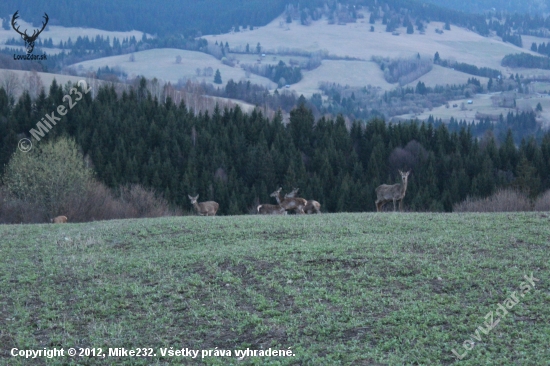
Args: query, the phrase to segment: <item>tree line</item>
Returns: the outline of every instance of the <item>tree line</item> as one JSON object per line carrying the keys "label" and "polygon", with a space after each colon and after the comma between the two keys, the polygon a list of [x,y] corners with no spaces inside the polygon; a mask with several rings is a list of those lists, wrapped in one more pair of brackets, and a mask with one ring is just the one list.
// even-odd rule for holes
{"label": "tree line", "polygon": [[[268,195],[279,186],[289,191],[293,187],[299,187],[302,197],[319,201],[326,212],[375,210],[375,188],[382,183],[396,183],[398,170],[412,170],[404,206],[410,210],[451,211],[454,203],[461,202],[468,196],[488,196],[500,187],[515,186],[535,195],[550,187],[550,134],[545,134],[539,143],[533,138],[523,139],[517,148],[510,131],[502,143],[493,137],[475,138],[469,128],[463,127],[458,131],[451,131],[445,126],[414,122],[392,124],[378,118],[366,122],[356,121],[348,125],[341,116],[334,119],[321,118],[316,121],[311,110],[303,103],[291,111],[289,124],[284,125],[281,113],[269,120],[258,109],[247,115],[238,108],[195,113],[183,104],[175,105],[169,97],[164,104],[151,97],[144,78],[138,87],[118,94],[112,87],[102,87],[94,100],[88,94],[53,127],[46,137],[35,145],[62,136],[73,138],[94,168],[97,178],[112,188],[136,184],[152,189],[179,207],[189,208],[188,195],[198,194],[205,200],[214,200],[220,204],[219,214],[246,214],[259,203],[273,203]],[[26,92],[15,104],[11,104],[4,90],[0,88],[0,166],[6,167],[22,136],[30,138],[29,131],[54,106],[60,105],[69,88],[52,83],[47,94],[41,93],[34,102]],[[526,118],[521,113],[506,118]]]}
{"label": "tree line", "polygon": [[550,58],[547,57],[537,56],[522,52],[522,53],[506,55],[502,60],[500,65],[507,67],[518,67],[531,68],[546,69],[550,69]]}
{"label": "tree line", "polygon": [[[234,26],[258,26],[267,24],[282,13],[285,7],[286,1],[276,0],[266,2],[262,0],[237,0],[229,2],[222,0],[195,1],[191,0],[167,0],[160,5],[149,1],[141,0],[134,1],[122,0],[117,2],[102,0],[96,1],[86,0],[69,4],[63,3],[46,3],[36,0],[28,0],[25,4],[25,12],[21,11],[22,18],[34,24],[41,24],[41,18],[45,11],[50,16],[50,25],[60,25],[66,27],[83,27],[96,28],[111,31],[130,31],[136,29],[151,34],[156,34],[161,37],[173,35],[188,34],[195,36],[200,32],[204,34],[213,34],[226,33]],[[20,6],[18,2],[11,0],[0,2],[0,13],[2,17],[13,14]]]}

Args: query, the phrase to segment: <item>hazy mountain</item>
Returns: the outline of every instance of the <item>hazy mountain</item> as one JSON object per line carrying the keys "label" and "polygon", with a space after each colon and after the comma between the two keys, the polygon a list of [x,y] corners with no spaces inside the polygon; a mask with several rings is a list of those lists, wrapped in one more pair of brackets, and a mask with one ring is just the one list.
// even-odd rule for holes
{"label": "hazy mountain", "polygon": [[140,30],[152,34],[167,35],[185,33],[192,31],[200,31],[204,34],[226,33],[234,26],[258,26],[266,24],[277,16],[281,14],[287,1],[283,0],[234,0],[230,1],[222,0],[165,0],[160,3],[146,0],[83,0],[78,2],[65,0],[46,1],[36,0],[28,0],[23,3],[16,0],[5,0],[0,3],[0,17],[4,18],[18,10],[21,18],[27,21],[31,21],[36,25],[41,24],[44,11],[50,16],[50,25],[60,25],[68,27],[88,27],[116,31]]}

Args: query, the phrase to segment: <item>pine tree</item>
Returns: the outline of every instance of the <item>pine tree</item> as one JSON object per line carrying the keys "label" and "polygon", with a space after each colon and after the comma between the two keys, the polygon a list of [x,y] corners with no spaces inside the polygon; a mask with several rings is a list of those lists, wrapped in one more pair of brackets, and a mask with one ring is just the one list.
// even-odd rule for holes
{"label": "pine tree", "polygon": [[214,77],[214,83],[218,84],[222,84],[221,74],[220,73],[219,69],[217,69]]}

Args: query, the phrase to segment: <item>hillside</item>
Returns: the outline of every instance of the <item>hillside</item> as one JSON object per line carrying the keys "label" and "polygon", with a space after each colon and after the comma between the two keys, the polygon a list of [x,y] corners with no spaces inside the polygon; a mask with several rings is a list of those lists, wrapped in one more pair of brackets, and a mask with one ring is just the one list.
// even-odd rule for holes
{"label": "hillside", "polygon": [[[549,287],[545,274],[549,271],[548,254],[549,218],[539,213],[517,214],[357,214],[330,214],[296,217],[235,216],[229,217],[178,217],[55,225],[0,225],[0,251],[4,259],[0,264],[0,314],[2,322],[0,365],[25,365],[25,359],[9,357],[10,348],[27,349],[85,347],[101,348],[109,363],[128,365],[164,363],[225,365],[366,364],[415,364],[448,365],[457,360],[452,350],[463,356],[463,365],[498,364],[542,365],[550,358]],[[170,349],[231,350],[231,357],[161,357],[161,347]],[[246,357],[240,361],[234,350],[291,349],[292,357]],[[152,357],[108,357],[109,347],[153,348]],[[486,331],[487,314],[496,311],[514,292],[520,301],[504,316],[494,313],[494,329]],[[540,280],[522,296],[524,274]],[[86,357],[86,365],[106,364],[102,357]],[[48,365],[67,364],[68,357],[48,359]],[[475,347],[467,352],[462,345],[474,341]],[[46,358],[39,358],[32,364],[45,364]]]}
{"label": "hillside", "polygon": [[[176,49],[155,49],[133,53],[135,61],[130,61],[129,55],[114,56],[87,61],[72,65],[77,70],[85,70],[96,71],[98,68],[107,66],[111,67],[120,67],[131,78],[137,76],[142,75],[150,79],[154,78],[175,84],[180,79],[186,80],[191,79],[199,82],[204,81],[209,83],[213,83],[214,75],[207,76],[197,75],[196,69],[202,70],[209,67],[214,71],[219,69],[222,77],[222,82],[219,86],[224,86],[229,79],[238,80],[245,79],[253,83],[266,86],[271,89],[276,87],[276,84],[266,78],[253,74],[246,78],[245,71],[240,68],[227,66],[212,56],[202,52],[188,51]],[[181,63],[176,63],[176,57],[181,55]]]}
{"label": "hillside", "polygon": [[54,1],[27,0],[22,7],[21,2],[14,0],[5,0],[0,3],[0,17],[10,16],[19,8],[22,18],[31,20],[35,24],[40,24],[43,13],[48,13],[52,25],[62,25],[68,27],[98,28],[111,31],[128,31],[139,29],[148,33],[162,35],[171,35],[185,33],[197,34],[195,32],[212,33],[227,32],[232,26],[241,25],[247,25],[257,26],[265,24],[283,11],[285,2],[280,0],[266,2],[262,0],[236,0],[229,2],[222,0],[168,0],[163,2],[161,7],[158,3],[144,0],[122,0],[118,1],[96,0],[85,0],[74,3]]}
{"label": "hillside", "polygon": [[[443,29],[444,23],[431,22],[427,25],[425,34],[406,34],[404,28],[399,30],[399,37],[384,31],[385,26],[378,22],[374,25],[376,32],[369,32],[370,24],[365,20],[344,25],[329,25],[326,20],[318,21],[307,27],[296,23],[280,25],[283,18],[279,17],[264,27],[249,31],[203,37],[210,43],[219,42],[228,43],[231,49],[243,50],[247,44],[253,47],[259,43],[267,56],[265,62],[269,62],[271,55],[279,55],[283,49],[305,52],[327,51],[329,55],[341,58],[350,57],[358,60],[324,60],[320,67],[311,71],[303,71],[304,76],[303,80],[291,86],[291,90],[309,97],[314,93],[320,93],[318,86],[320,82],[336,83],[359,87],[370,85],[386,90],[394,89],[398,83],[387,83],[379,66],[370,60],[374,56],[397,58],[409,58],[417,55],[432,58],[436,51],[443,57],[478,66],[494,68],[507,74],[511,71],[500,66],[500,61],[506,54],[518,52],[522,49],[494,38],[483,37],[464,28],[454,27],[443,34],[436,34],[435,29]],[[430,85],[465,84],[470,75],[449,69],[441,71],[434,67],[434,82],[429,82]],[[242,54],[233,54],[233,58],[240,59]],[[417,79],[410,84],[416,85]],[[368,12],[364,16],[368,20]],[[429,78],[430,73],[424,75]]]}
{"label": "hillside", "polygon": [[[311,14],[306,20],[291,6],[264,26],[254,28],[239,26],[220,34],[216,31],[204,37],[158,36],[146,35],[138,31],[126,32],[110,32],[84,28],[65,28],[51,24],[41,37],[45,40],[52,39],[53,44],[86,35],[120,40],[134,37],[132,42],[107,50],[96,45],[87,50],[80,46],[77,53],[56,58],[59,48],[44,48],[51,58],[42,70],[55,69],[59,72],[78,73],[82,76],[106,67],[117,69],[120,73],[107,80],[132,80],[139,75],[182,86],[187,82],[210,84],[188,87],[213,96],[237,100],[249,106],[261,106],[272,111],[283,109],[286,121],[300,94],[304,95],[317,116],[342,114],[351,120],[358,119],[367,120],[377,116],[399,119],[416,118],[427,119],[430,115],[447,121],[452,117],[494,115],[533,110],[539,105],[531,97],[538,97],[544,112],[538,114],[538,121],[545,126],[550,124],[550,116],[544,107],[550,103],[550,72],[546,70],[505,67],[500,65],[504,56],[521,52],[536,56],[530,49],[530,43],[543,43],[545,38],[523,34],[524,41],[519,48],[518,39],[501,32],[510,32],[508,28],[499,29],[495,20],[485,32],[480,32],[468,21],[480,16],[449,11],[437,15],[437,7],[429,6],[424,15],[416,1],[410,4],[411,14],[403,17],[396,9],[401,3],[395,0],[384,10],[384,17],[389,14],[393,31],[388,31],[388,20],[382,17],[379,10],[364,5],[352,11],[349,5],[329,9],[323,13],[314,13],[316,1],[308,2],[302,14]],[[388,78],[388,71],[375,58],[405,64],[421,58],[429,66],[423,70],[408,74],[406,79]],[[483,107],[488,92],[515,92],[513,103],[501,103],[494,111]],[[472,113],[454,113],[454,109],[439,111],[447,106],[479,98],[481,103],[473,103],[470,107]],[[225,89],[229,80],[257,85],[263,90],[251,94],[241,86],[239,91]],[[300,67],[299,76],[282,77],[273,70],[282,64],[286,71]],[[496,86],[498,71],[507,79],[512,75],[520,75],[527,83],[507,81]],[[435,18],[456,17],[457,25],[425,19],[430,14]],[[0,43],[13,38],[14,31],[0,31]],[[419,82],[431,89],[425,97],[416,90]],[[487,74],[471,72],[472,68],[491,70],[494,83]],[[214,71],[220,69],[222,83],[214,84]],[[446,63],[430,64],[436,54]],[[404,25],[410,16],[415,25],[409,28]],[[19,66],[2,59],[10,68]],[[455,62],[470,69],[454,68]],[[335,23],[335,13],[344,20]],[[344,18],[350,11],[355,19]],[[197,15],[205,9],[195,9]],[[528,28],[529,35],[536,31]],[[182,62],[175,62],[179,55]],[[20,21],[26,27],[32,25]],[[278,87],[278,95],[272,97]]]}
{"label": "hillside", "polygon": [[[128,74],[136,73],[165,80],[173,81],[183,77],[192,79],[197,68],[203,68],[205,62],[212,67],[221,69],[224,82],[231,78],[238,81],[245,77],[239,65],[256,63],[258,57],[244,51],[247,44],[254,50],[259,42],[266,57],[261,60],[262,65],[275,65],[282,60],[288,63],[289,59],[300,60],[300,56],[291,54],[323,52],[336,59],[324,60],[319,68],[302,72],[304,76],[301,81],[291,86],[291,90],[308,97],[319,92],[319,83],[324,82],[361,87],[369,85],[386,90],[394,89],[399,84],[386,82],[379,66],[370,60],[374,56],[397,58],[407,58],[419,55],[431,59],[436,51],[445,59],[501,70],[506,75],[514,71],[499,65],[505,55],[522,51],[532,52],[502,41],[496,37],[483,37],[469,30],[456,26],[440,35],[434,31],[445,27],[443,23],[431,22],[426,25],[425,34],[415,33],[407,34],[404,28],[398,30],[399,36],[384,31],[385,27],[379,20],[374,26],[375,32],[369,31],[371,25],[365,20],[343,25],[331,25],[324,19],[314,22],[308,27],[295,22],[288,24],[283,22],[284,15],[275,19],[264,27],[219,35],[203,36],[210,44],[221,43],[229,45],[228,57],[237,62],[236,69],[232,71],[215,59],[189,51],[179,51],[183,58],[181,65],[176,68],[172,66],[178,51],[154,50],[144,51],[143,57],[137,57],[134,65],[128,63],[128,56],[116,56],[78,63],[76,67],[92,68],[120,66]],[[434,67],[431,85],[464,84],[471,75],[449,69],[439,70]],[[54,43],[74,33],[69,27],[64,33],[57,29],[51,33],[43,32],[45,38],[54,37]],[[273,83],[264,78],[259,79],[253,74],[250,81],[274,87]],[[167,57],[174,57],[167,65],[163,59]],[[155,53],[160,58],[160,65],[156,64]],[[122,37],[114,32],[111,37]],[[364,13],[366,20],[370,13]],[[12,36],[10,32],[5,37]],[[430,78],[429,72],[425,77]]]}

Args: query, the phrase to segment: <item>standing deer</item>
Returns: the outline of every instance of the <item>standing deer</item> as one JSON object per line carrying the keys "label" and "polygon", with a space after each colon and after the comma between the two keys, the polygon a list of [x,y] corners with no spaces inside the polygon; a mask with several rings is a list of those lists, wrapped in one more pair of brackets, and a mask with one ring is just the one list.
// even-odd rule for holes
{"label": "standing deer", "polygon": [[295,212],[300,214],[304,214],[304,207],[306,206],[307,202],[305,199],[301,198],[288,197],[286,198],[281,197],[281,193],[282,188],[280,188],[269,195],[275,198],[280,206],[287,210],[295,210]]}
{"label": "standing deer", "polygon": [[269,214],[276,215],[286,215],[287,213],[285,209],[280,205],[262,204],[257,207],[258,214],[262,214],[269,215]]}
{"label": "standing deer", "polygon": [[191,203],[196,211],[200,216],[215,216],[216,213],[219,207],[218,203],[213,201],[209,201],[198,203],[197,202],[199,195],[193,197],[189,195],[188,196],[191,201]]}
{"label": "standing deer", "polygon": [[53,223],[67,223],[68,220],[66,216],[58,216],[50,220],[50,222]]}
{"label": "standing deer", "polygon": [[[321,213],[320,208],[321,207],[320,203],[314,200],[307,200],[305,207],[304,205],[304,210],[306,214],[313,214],[317,213],[319,214]],[[284,196],[286,200],[286,198],[293,198],[298,193],[299,189],[300,188],[294,188],[293,191],[292,191]]]}
{"label": "standing deer", "polygon": [[401,212],[403,199],[405,197],[410,170],[405,173],[400,170],[399,171],[402,179],[402,183],[390,185],[383,184],[376,188],[377,199],[375,202],[378,213],[382,210],[383,206],[390,201],[393,201],[394,211],[395,213],[396,209],[396,201],[399,201],[399,207]]}

